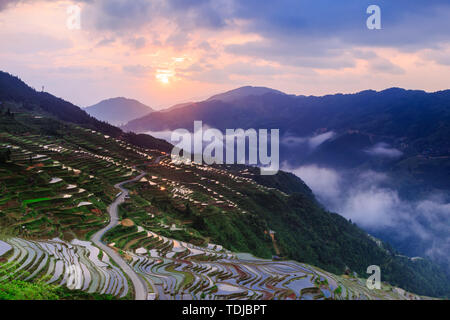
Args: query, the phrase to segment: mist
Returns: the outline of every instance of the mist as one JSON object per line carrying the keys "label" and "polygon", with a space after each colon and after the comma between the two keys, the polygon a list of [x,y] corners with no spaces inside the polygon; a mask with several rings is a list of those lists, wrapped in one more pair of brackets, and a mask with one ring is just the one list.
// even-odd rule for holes
{"label": "mist", "polygon": [[307,146],[311,151],[326,141],[334,137],[336,135],[332,130],[327,132],[307,137],[300,137],[288,134],[284,135],[280,143],[288,147],[294,147],[298,146],[303,145]]}
{"label": "mist", "polygon": [[[446,195],[438,193],[410,201],[402,198],[397,190],[389,186],[392,178],[385,173],[368,170],[355,175],[344,171],[340,172],[334,169],[312,165],[307,165],[294,168],[284,163],[282,169],[293,173],[302,179],[311,188],[318,199],[328,210],[338,213],[355,223],[370,233],[382,237],[396,247],[396,243],[409,254],[415,254],[428,257],[447,266],[450,266],[450,204]],[[399,244],[406,241],[406,245]],[[407,239],[413,241],[408,243]]]}

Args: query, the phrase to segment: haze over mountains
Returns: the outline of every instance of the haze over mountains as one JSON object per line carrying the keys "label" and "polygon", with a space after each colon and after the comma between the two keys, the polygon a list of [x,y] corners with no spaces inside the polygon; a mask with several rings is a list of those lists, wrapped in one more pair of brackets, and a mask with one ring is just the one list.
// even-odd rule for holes
{"label": "haze over mountains", "polygon": [[113,98],[102,101],[94,105],[87,107],[84,109],[87,113],[100,120],[105,121],[111,124],[116,125],[122,125],[126,123],[131,120],[141,117],[150,113],[154,111],[150,106],[145,105],[138,101],[133,99],[129,99],[122,97],[116,97],[118,98]]}
{"label": "haze over mountains", "polygon": [[409,255],[428,256],[449,267],[450,237],[450,107],[450,90],[428,93],[423,91],[392,88],[378,92],[369,90],[353,94],[339,94],[320,97],[287,95],[267,88],[244,87],[217,95],[205,101],[188,104],[170,111],[158,112],[131,121],[122,129],[153,134],[181,128],[192,131],[194,120],[202,120],[204,125],[222,130],[240,128],[279,128],[281,137],[280,154],[284,169],[295,173],[305,180],[326,207],[340,213]]}

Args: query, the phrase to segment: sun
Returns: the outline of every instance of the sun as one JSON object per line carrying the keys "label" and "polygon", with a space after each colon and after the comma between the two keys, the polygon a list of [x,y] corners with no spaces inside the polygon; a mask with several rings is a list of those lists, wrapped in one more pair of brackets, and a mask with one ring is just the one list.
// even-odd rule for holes
{"label": "sun", "polygon": [[157,80],[163,84],[169,84],[170,82],[172,77],[174,76],[174,72],[170,70],[166,70],[158,69],[155,76]]}
{"label": "sun", "polygon": [[170,82],[169,77],[165,76],[161,76],[163,77],[159,77],[158,79],[161,83],[166,84],[168,84]]}

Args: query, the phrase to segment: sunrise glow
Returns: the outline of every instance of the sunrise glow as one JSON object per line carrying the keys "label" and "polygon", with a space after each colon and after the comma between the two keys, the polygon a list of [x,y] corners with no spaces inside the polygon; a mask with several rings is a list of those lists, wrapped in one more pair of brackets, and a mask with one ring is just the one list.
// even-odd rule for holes
{"label": "sunrise glow", "polygon": [[[403,32],[420,33],[421,22],[412,23],[402,15],[392,22],[386,17],[383,24],[391,26],[389,34],[381,30],[369,32],[365,25],[365,7],[358,11],[344,11],[333,5],[324,8],[313,6],[307,10],[279,8],[294,19],[287,25],[272,17],[272,9],[261,6],[261,17],[253,16],[254,9],[240,12],[232,0],[227,7],[211,2],[196,5],[187,2],[178,9],[173,2],[141,1],[129,1],[120,13],[113,10],[113,2],[99,0],[79,3],[81,10],[80,29],[67,29],[68,7],[74,4],[70,1],[6,1],[0,12],[0,37],[6,45],[0,51],[0,68],[20,76],[37,88],[44,86],[49,92],[83,106],[90,105],[115,92],[121,96],[132,96],[156,108],[164,108],[180,102],[197,100],[247,84],[271,87],[291,94],[318,95],[341,92],[348,93],[360,91],[369,88],[379,90],[392,86],[433,91],[444,89],[450,73],[450,66],[447,58],[450,54],[450,45],[443,32],[433,32],[436,46],[429,46],[420,40],[428,37],[416,36],[412,39]],[[323,18],[319,25],[316,20],[336,10],[341,14],[334,25]],[[433,22],[445,21],[446,6],[436,12]],[[82,96],[72,89],[83,85]],[[336,33],[337,25],[344,31]],[[426,16],[421,21],[430,21]]]}

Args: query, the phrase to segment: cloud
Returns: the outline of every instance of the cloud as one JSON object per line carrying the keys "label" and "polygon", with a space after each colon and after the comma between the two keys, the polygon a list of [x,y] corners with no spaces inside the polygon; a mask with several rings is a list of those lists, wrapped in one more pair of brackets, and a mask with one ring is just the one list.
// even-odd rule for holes
{"label": "cloud", "polygon": [[226,9],[228,6],[227,1],[219,0],[168,0],[165,11],[169,13],[177,23],[180,29],[189,30],[196,28],[217,29],[223,28],[227,25],[226,18]]}
{"label": "cloud", "polygon": [[309,147],[310,151],[316,148],[336,135],[334,131],[330,131],[320,134],[318,134],[314,136],[307,137],[303,137],[293,136],[288,134],[283,137],[281,141],[281,143],[290,147],[305,144]]}
{"label": "cloud", "polygon": [[[92,68],[84,66],[63,66],[61,67],[57,67],[46,69],[45,68],[45,72],[59,74],[77,75],[81,75],[95,72],[95,70],[92,70]],[[105,71],[107,70],[103,70],[101,71]]]}
{"label": "cloud", "polygon": [[436,50],[428,50],[425,54],[421,55],[426,59],[431,60],[437,63],[438,64],[446,66],[450,66],[450,52],[445,50],[445,48],[439,48]]}
{"label": "cloud", "polygon": [[303,179],[322,203],[330,210],[338,213],[351,220],[370,232],[381,233],[391,232],[389,238],[404,241],[416,241],[415,246],[424,248],[421,254],[450,266],[450,258],[448,254],[450,250],[450,205],[448,197],[442,194],[434,194],[410,201],[403,199],[391,185],[391,179],[387,174],[373,171],[364,171],[356,175],[351,175],[346,172],[339,172],[333,169],[311,165],[293,168],[284,164],[283,169],[291,172]]}
{"label": "cloud", "polygon": [[450,203],[446,203],[444,199],[438,197],[433,199],[428,199],[421,201],[417,204],[416,208],[421,211],[423,215],[429,224],[435,226],[436,230],[444,234],[450,234]]}
{"label": "cloud", "polygon": [[[390,1],[383,1],[379,4],[382,16],[382,30],[373,31],[366,29],[366,9],[373,2],[367,1],[299,0],[279,0],[276,6],[256,0],[247,0],[245,1],[235,1],[234,16],[247,20],[246,28],[263,35],[267,38],[274,38],[286,36],[300,39],[310,35],[315,38],[330,39],[340,38],[343,43],[374,46],[413,47],[422,47],[428,43],[444,40],[448,42],[450,35],[446,31],[449,27],[448,17],[450,10],[450,4],[445,0],[435,0],[425,2],[404,0]],[[430,30],[435,30],[431,35]]]}
{"label": "cloud", "polygon": [[287,135],[283,137],[281,143],[288,146],[296,146],[302,144],[304,144],[308,142],[308,138],[302,137],[293,136],[289,135]]}
{"label": "cloud", "polygon": [[[279,0],[276,5],[254,0],[133,0],[88,0],[82,2],[89,4],[83,8],[83,15],[88,21],[87,25],[99,31],[108,31],[125,36],[130,32],[149,30],[155,21],[165,21],[170,36],[166,38],[166,45],[177,47],[185,46],[193,34],[201,30],[224,31],[238,30],[242,34],[255,34],[260,36],[260,41],[225,45],[226,52],[241,56],[257,57],[285,65],[321,69],[335,69],[352,68],[356,66],[355,56],[352,52],[359,46],[377,47],[381,46],[399,48],[403,50],[418,50],[450,41],[450,36],[447,31],[450,27],[450,4],[446,1],[428,1],[422,4],[401,0],[381,3],[383,30],[372,31],[367,29],[365,22],[368,16],[366,10],[370,2],[315,0]],[[378,57],[370,62],[370,71],[393,74],[403,74],[404,70],[387,59]],[[6,1],[1,0],[0,9],[10,3],[16,3],[21,0]]]}
{"label": "cloud", "polygon": [[157,20],[163,19],[175,25],[178,31],[187,34],[191,31],[201,28],[214,30],[222,28],[227,25],[223,10],[228,6],[227,1],[221,0],[147,0],[91,0],[91,5],[85,8],[90,21],[90,26],[98,30],[111,31],[119,34],[123,34],[127,31],[136,31],[144,29]]}
{"label": "cloud", "polygon": [[186,45],[189,41],[190,39],[188,34],[179,30],[169,35],[165,41],[165,45],[174,47],[179,49]]}
{"label": "cloud", "polygon": [[113,37],[107,37],[97,42],[98,43],[94,46],[99,47],[103,47],[108,46],[115,43],[116,39]]}
{"label": "cloud", "polygon": [[152,67],[143,65],[125,65],[127,66],[123,66],[123,71],[133,76],[138,77],[145,77],[149,74],[154,70]]}
{"label": "cloud", "polygon": [[385,174],[369,171],[362,172],[349,183],[349,178],[345,175],[333,169],[314,165],[308,165],[293,169],[285,166],[285,168],[301,178],[313,191],[318,197],[329,209],[334,210],[364,227],[378,228],[393,225],[395,216],[391,214],[401,207],[401,201],[396,191],[380,187],[381,183],[385,182],[388,178]]}
{"label": "cloud", "polygon": [[131,45],[134,49],[141,49],[145,47],[147,43],[147,39],[145,37],[141,37],[141,36],[139,37],[134,37],[130,39],[128,39],[127,43]]}
{"label": "cloud", "polygon": [[284,169],[293,173],[299,177],[321,198],[326,200],[326,202],[331,201],[340,197],[341,193],[341,178],[339,174],[335,171],[331,169],[325,168],[321,168],[315,165],[304,166],[294,169],[290,167],[286,167],[286,164],[284,164]]}
{"label": "cloud", "polygon": [[341,213],[347,218],[358,223],[363,227],[370,227],[381,228],[394,225],[395,213],[397,208],[402,205],[397,193],[387,189],[382,189],[372,186],[371,188],[363,190],[354,190],[344,203],[341,209]]}
{"label": "cloud", "polygon": [[308,142],[310,146],[312,149],[316,148],[323,143],[328,140],[334,137],[335,135],[335,133],[331,131],[321,134],[320,134],[310,138]]}
{"label": "cloud", "polygon": [[[426,5],[407,2],[403,0],[379,3],[382,9],[383,30],[371,31],[366,28],[366,9],[370,1],[290,0],[280,0],[276,5],[250,0],[87,0],[73,2],[82,4],[82,31],[66,33],[54,26],[54,31],[77,43],[76,50],[66,50],[67,60],[86,58],[81,56],[85,41],[92,41],[90,48],[101,48],[105,58],[101,61],[116,63],[122,56],[122,49],[129,50],[126,54],[135,55],[135,64],[147,64],[145,53],[151,53],[151,59],[164,63],[164,59],[182,52],[190,57],[190,64],[213,64],[200,71],[190,73],[182,71],[178,74],[186,82],[207,82],[206,86],[218,88],[240,85],[248,79],[292,93],[302,90],[307,93],[322,94],[332,91],[354,91],[366,89],[368,85],[378,89],[387,82],[384,77],[395,76],[396,86],[410,85],[410,79],[414,77],[414,84],[424,80],[416,75],[413,59],[402,59],[399,52],[395,60],[383,51],[390,47],[405,50],[431,49],[446,45],[450,39],[448,33],[450,6],[445,1],[429,1]],[[27,0],[22,3],[36,3],[35,8],[48,10],[61,27],[64,19],[64,0]],[[446,62],[446,55],[422,55],[422,60]],[[1,9],[23,1],[18,0],[10,1],[0,0]],[[441,86],[438,77],[432,77],[437,84],[429,85],[434,87]],[[41,6],[45,2],[54,2],[55,6]],[[32,11],[22,6],[18,11]],[[46,30],[50,30],[51,24],[46,24]],[[89,56],[91,62],[98,58]],[[94,57],[98,50],[91,50]],[[362,58],[367,64],[360,63]]]}
{"label": "cloud", "polygon": [[84,7],[82,13],[84,21],[88,21],[83,25],[102,31],[112,31],[121,34],[126,34],[126,31],[137,31],[151,22],[154,16],[156,6],[158,5],[159,1],[137,0],[130,1],[126,0],[93,0],[89,6]]}
{"label": "cloud", "polygon": [[171,139],[172,133],[174,131],[169,130],[165,130],[167,131],[149,131],[144,133],[147,134],[159,139],[162,139],[170,143],[174,143],[173,142]]}
{"label": "cloud", "polygon": [[[206,147],[211,145],[212,140],[207,140],[206,136],[207,130],[214,130],[217,134],[213,141],[220,144],[223,149],[223,160],[227,162],[227,153],[233,151],[233,163],[260,165],[267,168],[267,167],[260,164],[260,154],[268,151],[260,147],[261,141],[257,130],[249,131],[242,129],[219,130],[206,124],[202,124],[202,127],[197,130],[203,130],[203,134],[201,142],[203,153]],[[190,142],[190,151],[194,152],[197,149],[195,145],[198,141],[196,136],[191,128],[180,128],[184,131],[182,134],[180,130],[149,131],[145,133],[158,138],[163,139],[174,145],[178,144],[179,141],[172,141],[172,134],[176,133],[182,137],[183,142],[186,142],[182,148],[189,148],[189,140]],[[277,171],[279,167],[278,163],[275,159],[273,153],[270,156],[272,168]],[[270,130],[268,133],[267,147],[270,151],[272,140]],[[255,141],[251,138],[253,131],[254,133]]]}
{"label": "cloud", "polygon": [[0,0],[0,11],[5,9],[8,6],[19,2],[21,0]]}
{"label": "cloud", "polygon": [[236,85],[242,85],[242,82],[236,79],[237,77],[241,78],[250,78],[253,80],[258,77],[265,80],[269,79],[277,75],[281,72],[278,68],[268,65],[261,65],[250,63],[237,62],[218,67],[205,63],[196,63],[184,68],[177,69],[177,73],[185,78],[200,81],[206,81],[214,83],[236,83]]}
{"label": "cloud", "polygon": [[[82,9],[93,19],[92,25],[101,30],[122,31],[140,29],[151,24],[154,20],[162,18],[174,24],[180,32],[188,33],[201,29],[211,30],[234,29],[238,26],[241,33],[257,34],[266,40],[265,51],[276,49],[278,44],[291,44],[291,50],[283,50],[287,56],[292,56],[305,50],[314,50],[319,53],[323,52],[320,48],[326,47],[342,50],[338,56],[343,60],[341,64],[348,64],[351,60],[344,56],[347,49],[354,46],[378,46],[402,48],[407,50],[423,48],[450,40],[448,30],[450,26],[450,3],[446,0],[412,1],[405,0],[389,1],[381,1],[382,30],[368,30],[366,26],[367,8],[372,3],[368,1],[300,0],[279,0],[276,4],[254,0],[90,0],[78,1],[89,5]],[[0,11],[10,5],[26,1],[22,0],[0,0]],[[309,59],[301,63],[321,65],[309,54]],[[242,49],[248,52],[253,49],[247,46]]]}
{"label": "cloud", "polygon": [[[230,74],[223,69],[207,68],[197,67],[198,72],[190,68],[190,72],[185,72],[181,71],[177,72],[177,75],[181,76],[186,79],[193,80],[201,82],[206,82],[220,84],[228,83],[232,82],[230,78]],[[236,82],[236,86],[237,84],[240,82]]]}
{"label": "cloud", "polygon": [[371,71],[377,72],[386,73],[394,75],[404,74],[405,70],[389,61],[390,60],[378,57],[377,58],[370,60],[369,61],[369,66]]}
{"label": "cloud", "polygon": [[258,65],[250,63],[237,62],[226,66],[224,69],[231,74],[238,75],[256,75],[269,76],[274,75],[280,72],[278,68],[268,65]]}
{"label": "cloud", "polygon": [[393,63],[388,59],[379,56],[378,54],[371,50],[361,50],[357,49],[353,51],[353,54],[356,59],[360,59],[365,60],[368,64],[369,70],[373,73],[385,73],[395,75],[399,75],[407,73],[403,68]]}
{"label": "cloud", "polygon": [[241,56],[256,57],[270,61],[274,61],[283,65],[300,67],[304,67],[322,69],[338,69],[355,67],[355,59],[349,52],[348,47],[336,39],[332,40],[320,38],[314,38],[310,35],[298,39],[283,36],[274,39],[266,38],[262,40],[249,42],[242,44],[231,44],[225,47],[226,52]]}
{"label": "cloud", "polygon": [[[276,6],[256,0],[247,1],[234,1],[233,17],[245,20],[242,30],[260,35],[263,40],[256,42],[230,45],[226,47],[227,52],[239,55],[255,56],[288,65],[307,67],[319,69],[335,69],[352,68],[356,65],[353,53],[357,47],[379,47],[396,48],[404,52],[418,51],[425,48],[436,47],[440,43],[449,43],[450,35],[446,30],[450,30],[450,3],[446,0],[425,2],[401,0],[397,1],[383,1],[379,3],[382,15],[382,30],[368,30],[366,26],[366,10],[371,1],[285,0],[278,1]],[[370,59],[370,71],[397,75],[404,74],[404,70],[387,59],[378,57]]]}
{"label": "cloud", "polygon": [[50,35],[35,33],[26,33],[20,32],[12,34],[11,33],[5,34],[0,34],[1,42],[8,45],[2,45],[1,51],[10,53],[19,54],[34,54],[38,53],[59,51],[64,49],[68,49],[74,47],[71,41],[67,39],[62,38],[58,38]]}
{"label": "cloud", "polygon": [[[42,1],[53,2],[57,2],[60,0],[0,0],[0,11],[1,11],[8,8],[20,3],[26,3]],[[97,0],[75,0],[72,2],[79,3],[91,3]]]}
{"label": "cloud", "polygon": [[[133,27],[141,27],[156,17],[164,17],[176,24],[180,30],[189,32],[197,28],[213,30],[236,27],[237,21],[246,21],[240,25],[243,31],[259,34],[268,39],[288,37],[300,40],[307,36],[331,40],[338,38],[344,43],[351,44],[402,46],[421,46],[425,43],[449,40],[448,34],[450,5],[447,0],[411,1],[406,0],[388,1],[380,1],[383,30],[372,32],[366,28],[367,8],[373,2],[369,1],[298,0],[280,0],[275,4],[253,0],[105,0],[83,1],[91,4],[97,9],[98,27],[114,30],[125,29]],[[21,0],[0,0],[0,8],[4,8],[11,3],[16,3]]]}
{"label": "cloud", "polygon": [[388,144],[384,143],[379,143],[374,146],[366,151],[366,153],[370,154],[370,155],[383,157],[392,158],[397,158],[403,155],[403,154],[404,153],[399,150],[389,146]]}
{"label": "cloud", "polygon": [[[40,0],[0,0],[1,18],[6,27],[0,33],[4,34],[29,33],[29,39],[22,41],[11,36],[2,37],[2,42],[9,45],[2,47],[2,69],[20,74],[25,79],[31,79],[30,69],[56,63],[60,65],[82,64],[91,66],[100,65],[150,65],[155,68],[169,69],[175,73],[173,84],[162,89],[153,74],[148,74],[147,82],[122,83],[123,70],[116,68],[109,74],[107,83],[98,77],[85,76],[85,82],[113,90],[122,90],[157,105],[164,106],[208,96],[213,93],[252,83],[275,88],[285,92],[320,95],[340,92],[345,93],[371,89],[379,90],[389,86],[412,87],[432,91],[445,89],[445,77],[448,73],[446,50],[439,54],[440,50],[449,46],[449,1],[428,1],[419,5],[413,1],[381,1],[383,30],[370,31],[365,27],[367,1],[295,0],[279,0],[276,4],[250,0],[96,0],[86,1]],[[77,90],[69,91],[66,87],[83,85],[82,79],[75,82],[68,76],[52,86],[52,93],[81,104],[100,99],[95,92],[90,96],[76,94]],[[82,2],[82,29],[78,31],[65,29],[66,5]],[[48,33],[61,43],[33,39],[33,33]],[[186,55],[186,61],[175,66],[171,64],[172,57]],[[38,87],[41,82],[49,83],[54,81],[43,74],[33,85]],[[31,53],[28,58],[14,53]],[[432,54],[422,54],[426,47]]]}

